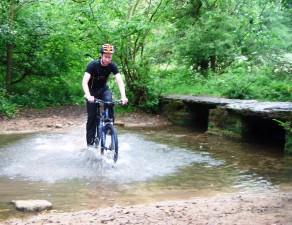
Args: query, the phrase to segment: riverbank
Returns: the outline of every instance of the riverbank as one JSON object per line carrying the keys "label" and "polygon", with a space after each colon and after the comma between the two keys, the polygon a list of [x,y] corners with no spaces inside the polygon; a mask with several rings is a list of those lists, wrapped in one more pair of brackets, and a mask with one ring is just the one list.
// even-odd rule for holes
{"label": "riverbank", "polygon": [[[79,127],[86,123],[86,111],[85,106],[63,106],[61,107],[55,107],[43,109],[26,109],[18,113],[18,115],[14,118],[0,118],[0,122],[1,126],[0,130],[0,134],[21,133],[25,133],[45,131],[55,131],[72,127]],[[169,125],[168,121],[158,115],[151,115],[140,111],[141,112],[137,112],[123,113],[116,115],[116,124],[120,126],[131,127],[157,127],[162,126]]]}
{"label": "riverbank", "polygon": [[26,219],[17,219],[6,221],[0,224],[5,225],[9,225],[32,224],[36,225],[47,224],[71,224],[75,225],[98,224],[110,224],[114,225],[123,224],[170,224],[177,225],[194,224],[199,225],[204,224],[245,225],[249,224],[266,225],[285,225],[292,224],[292,192],[284,193],[267,192],[269,193],[259,193],[255,194],[249,193],[243,193],[227,194],[211,197],[199,197],[188,200],[168,201],[149,204],[144,204],[129,206],[116,206],[109,208],[104,208],[93,210],[88,210],[76,212],[65,213],[49,212]]}

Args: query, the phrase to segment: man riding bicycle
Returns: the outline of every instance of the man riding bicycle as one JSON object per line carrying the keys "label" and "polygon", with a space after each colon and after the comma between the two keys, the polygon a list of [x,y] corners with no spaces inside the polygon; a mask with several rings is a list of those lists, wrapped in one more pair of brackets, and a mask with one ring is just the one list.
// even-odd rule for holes
{"label": "man riding bicycle", "polygon": [[[101,99],[104,101],[112,101],[112,93],[109,88],[107,84],[108,79],[110,74],[113,73],[120,92],[122,104],[127,104],[128,100],[126,96],[125,90],[125,86],[116,64],[112,62],[112,56],[114,52],[114,47],[109,44],[103,44],[100,50],[101,57],[97,60],[93,60],[88,64],[83,77],[82,84],[83,90],[85,94],[87,101],[87,115],[86,134],[87,146],[93,146],[98,124],[96,119],[98,111],[98,104],[94,102],[95,98]],[[109,105],[109,114],[110,118],[114,118],[113,108]]]}

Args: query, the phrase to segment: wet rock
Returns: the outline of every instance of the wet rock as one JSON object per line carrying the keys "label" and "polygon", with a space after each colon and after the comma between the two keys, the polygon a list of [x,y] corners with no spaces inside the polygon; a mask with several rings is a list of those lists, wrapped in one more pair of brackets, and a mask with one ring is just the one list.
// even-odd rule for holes
{"label": "wet rock", "polygon": [[37,212],[49,209],[51,209],[53,204],[46,200],[14,200],[10,203],[14,204],[16,209],[20,211],[29,212]]}
{"label": "wet rock", "polygon": [[124,210],[123,213],[125,214],[129,214],[130,212],[126,210]]}
{"label": "wet rock", "polygon": [[63,128],[63,125],[61,124],[55,124],[55,128]]}

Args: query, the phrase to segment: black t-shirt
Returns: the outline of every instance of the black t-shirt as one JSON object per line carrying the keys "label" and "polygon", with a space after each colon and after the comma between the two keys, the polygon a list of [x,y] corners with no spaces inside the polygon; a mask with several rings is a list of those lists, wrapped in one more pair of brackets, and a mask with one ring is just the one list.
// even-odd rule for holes
{"label": "black t-shirt", "polygon": [[106,66],[102,66],[100,60],[96,60],[92,61],[88,64],[85,72],[89,73],[91,76],[90,80],[89,80],[88,84],[90,91],[97,90],[97,89],[105,87],[109,76],[112,72],[115,76],[118,72],[119,74],[119,71],[117,67],[114,63],[110,63],[110,64]]}

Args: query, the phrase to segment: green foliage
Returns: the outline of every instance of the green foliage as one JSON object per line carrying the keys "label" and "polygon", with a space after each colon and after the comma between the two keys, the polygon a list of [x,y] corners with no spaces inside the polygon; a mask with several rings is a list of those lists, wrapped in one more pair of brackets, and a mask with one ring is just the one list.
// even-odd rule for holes
{"label": "green foliage", "polygon": [[290,121],[286,121],[284,122],[276,119],[272,119],[275,121],[282,127],[290,134],[292,134],[292,122]]}
{"label": "green foliage", "polygon": [[[55,106],[72,103],[75,104],[81,103],[83,100],[82,96],[81,87],[78,87],[78,89],[74,88],[68,84],[64,78],[60,77],[55,77],[48,79],[42,79],[32,78],[28,79],[20,85],[17,86],[16,92],[11,99],[18,105],[23,107],[27,107],[42,108],[48,106],[55,105]],[[77,99],[76,96],[80,96]],[[46,85],[49,83],[51,85]]]}
{"label": "green foliage", "polygon": [[[50,105],[71,104],[75,104],[83,101],[80,83],[81,79],[84,61],[81,56],[83,55],[81,45],[77,42],[79,30],[74,25],[70,12],[72,8],[70,4],[54,2],[46,3],[47,2],[28,1],[26,5],[13,1],[10,2],[1,2],[0,8],[2,12],[0,22],[0,54],[1,58],[0,63],[0,80],[2,85],[1,89],[9,89],[9,93],[1,96],[1,104],[0,113],[8,115],[12,115],[17,107],[45,107]],[[11,71],[11,80],[7,83],[8,76],[7,72],[9,67]],[[10,63],[7,54],[9,50],[12,56]],[[8,14],[9,10],[14,13]]]}
{"label": "green foliage", "polygon": [[[239,1],[231,0],[214,1],[210,0],[176,0],[172,1],[166,0],[151,1],[137,0],[133,1],[119,0],[101,1],[97,0],[71,1],[1,1],[0,6],[0,113],[11,116],[18,107],[44,107],[52,105],[83,103],[83,92],[81,88],[81,80],[87,60],[84,55],[89,54],[97,58],[100,45],[106,42],[114,44],[117,50],[114,58],[126,82],[126,89],[131,105],[153,112],[157,109],[159,96],[166,93],[222,96],[230,98],[271,100],[280,101],[291,101],[292,43],[291,26],[292,22],[291,5],[288,1],[246,0]],[[120,96],[116,84],[112,81],[115,96]]]}
{"label": "green foliage", "polygon": [[219,1],[207,1],[196,0],[192,1],[175,1],[171,9],[175,17],[171,17],[175,22],[175,33],[172,28],[169,35],[173,34],[174,44],[172,49],[180,54],[174,54],[179,62],[189,65],[195,70],[206,74],[209,69],[221,73],[233,63],[237,56],[243,55],[251,59],[260,56],[266,57],[284,50],[291,49],[291,40],[292,42],[291,29],[291,12],[282,8],[281,2],[267,1],[262,0],[250,1],[245,0],[240,2],[227,0]]}
{"label": "green foliage", "polygon": [[17,84],[14,92],[8,95],[4,89],[0,89],[0,114],[10,117],[14,116],[18,108],[28,107],[37,108],[43,108],[49,106],[57,106],[69,104],[84,104],[83,93],[81,89],[80,84],[67,82],[65,78],[61,77],[47,78],[40,79],[31,77],[27,79],[20,84]]}
{"label": "green foliage", "polygon": [[0,88],[0,116],[1,114],[8,117],[12,117],[16,112],[16,104],[13,103],[10,99],[5,90]]}
{"label": "green foliage", "polygon": [[[171,49],[173,57],[171,61],[172,69],[165,71],[161,71],[165,87],[162,93],[224,96],[228,98],[253,99],[281,101],[291,101],[292,97],[291,83],[292,59],[290,55],[292,39],[291,30],[291,11],[282,7],[281,2],[276,2],[260,0],[254,1],[209,1],[193,0],[195,1],[174,1],[170,10],[174,14],[169,14],[170,20],[176,26],[169,26],[169,35],[173,33],[172,40],[175,46]],[[169,47],[170,40],[158,43]],[[166,78],[164,73],[169,74]]]}
{"label": "green foliage", "polygon": [[[11,14],[15,16],[4,17],[0,25],[0,43],[1,57],[4,61],[0,61],[0,71],[5,71],[5,68],[11,68],[11,80],[6,84],[6,88],[13,90],[12,86],[21,81],[25,78],[31,76],[51,76],[51,77],[65,74],[71,71],[71,65],[80,58],[80,53],[78,49],[74,44],[74,35],[70,31],[70,26],[66,26],[68,22],[61,17],[65,12],[62,7],[52,3],[43,3],[38,5],[36,1],[32,1],[26,4],[22,4],[11,1],[4,10],[7,13],[12,10]],[[6,52],[10,52],[12,56],[11,63]],[[8,74],[5,74],[7,79]]]}
{"label": "green foliage", "polygon": [[[292,91],[291,87],[292,79],[290,75],[286,75],[274,73],[271,69],[264,67],[256,67],[249,65],[246,63],[241,63],[231,66],[227,72],[219,75],[216,73],[210,72],[206,78],[197,73],[193,73],[190,69],[182,68],[177,68],[172,71],[168,71],[168,76],[163,81],[163,87],[164,85],[163,93],[168,94],[184,94],[201,95],[220,96],[228,98],[243,99],[253,99],[279,101],[291,101],[292,97]],[[175,72],[179,69],[180,73]]]}

